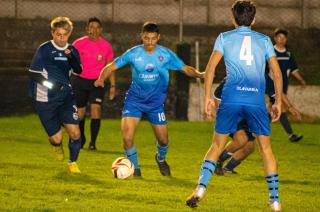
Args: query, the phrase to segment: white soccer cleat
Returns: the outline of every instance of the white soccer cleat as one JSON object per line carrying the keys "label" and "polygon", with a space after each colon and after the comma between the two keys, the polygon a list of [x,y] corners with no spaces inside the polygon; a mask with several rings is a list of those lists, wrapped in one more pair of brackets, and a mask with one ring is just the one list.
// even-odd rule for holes
{"label": "white soccer cleat", "polygon": [[272,202],[274,203],[269,203],[270,209],[273,211],[281,211],[282,209],[281,204],[277,201]]}
{"label": "white soccer cleat", "polygon": [[189,207],[194,208],[198,206],[198,202],[202,199],[206,191],[206,188],[203,186],[197,186],[197,187],[193,193],[188,197],[186,203]]}

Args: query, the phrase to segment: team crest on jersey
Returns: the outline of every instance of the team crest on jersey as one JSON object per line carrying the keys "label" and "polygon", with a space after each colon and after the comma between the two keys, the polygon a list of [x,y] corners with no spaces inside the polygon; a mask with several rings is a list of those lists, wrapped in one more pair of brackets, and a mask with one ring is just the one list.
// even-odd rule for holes
{"label": "team crest on jersey", "polygon": [[164,57],[163,56],[159,56],[158,58],[161,63],[164,59]]}
{"label": "team crest on jersey", "polygon": [[79,116],[78,118],[78,113],[73,113],[73,118],[74,120],[78,120]]}
{"label": "team crest on jersey", "polygon": [[153,72],[155,68],[156,67],[152,64],[147,64],[145,68],[145,71],[149,72]]}
{"label": "team crest on jersey", "polygon": [[97,59],[97,61],[102,61],[102,57],[103,58],[101,54],[98,54]]}

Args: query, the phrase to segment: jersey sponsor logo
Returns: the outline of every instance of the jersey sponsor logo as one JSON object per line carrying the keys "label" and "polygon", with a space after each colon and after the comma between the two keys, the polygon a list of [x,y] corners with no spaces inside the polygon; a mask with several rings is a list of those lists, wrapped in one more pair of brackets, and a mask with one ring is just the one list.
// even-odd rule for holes
{"label": "jersey sponsor logo", "polygon": [[142,62],[143,60],[143,58],[142,57],[139,57],[135,58],[135,61],[138,62]]}
{"label": "jersey sponsor logo", "polygon": [[159,76],[158,72],[157,74],[139,74],[139,78],[140,78],[144,81],[152,81],[156,80]]}
{"label": "jersey sponsor logo", "polygon": [[258,89],[257,88],[253,88],[245,87],[237,86],[236,90],[237,89],[239,91],[245,91],[254,92],[258,92]]}
{"label": "jersey sponsor logo", "polygon": [[54,60],[65,61],[67,61],[67,58],[65,57],[54,57]]}
{"label": "jersey sponsor logo", "polygon": [[147,64],[145,68],[145,71],[148,72],[153,72],[155,68],[156,67],[152,64]]}
{"label": "jersey sponsor logo", "polygon": [[161,63],[164,59],[164,57],[163,56],[159,56],[158,58]]}

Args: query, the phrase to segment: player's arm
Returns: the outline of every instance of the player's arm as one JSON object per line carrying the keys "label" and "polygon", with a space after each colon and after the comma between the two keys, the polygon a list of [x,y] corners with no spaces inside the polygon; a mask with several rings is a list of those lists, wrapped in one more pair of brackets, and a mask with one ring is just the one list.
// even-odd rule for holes
{"label": "player's arm", "polygon": [[[115,73],[113,72],[118,69],[117,64],[116,66],[115,62],[113,62],[109,64],[104,67],[100,74],[99,78],[95,81],[94,85],[97,87],[104,87],[104,82],[106,78],[109,78],[110,80],[111,75]],[[114,79],[115,81],[115,78]]]}
{"label": "player's arm", "polygon": [[191,66],[186,65],[182,68],[181,72],[185,74],[190,77],[204,78],[204,74],[206,73],[202,72],[199,72],[198,70]]}
{"label": "player's arm", "polygon": [[291,72],[291,73],[299,82],[302,86],[306,86],[307,84],[303,77],[302,77],[301,73],[299,69],[296,69]]}
{"label": "player's arm", "polygon": [[274,56],[273,56],[268,60],[268,64],[272,72],[273,76],[274,79],[273,79],[275,91],[275,102],[272,106],[272,114],[271,112],[272,120],[273,122],[277,121],[280,117],[281,113],[281,107],[283,88],[283,84],[281,71],[276,57]]}
{"label": "player's arm", "polygon": [[40,84],[48,88],[49,89],[60,89],[62,85],[61,83],[56,82],[52,80],[49,81],[49,80],[44,77],[41,73],[42,72],[38,72],[30,70],[29,71],[29,77],[33,80],[39,84]]}
{"label": "player's arm", "polygon": [[215,76],[216,68],[223,56],[219,51],[213,51],[211,55],[208,63],[205,70],[205,94],[205,112],[208,118],[210,119],[212,116],[212,106],[214,106],[214,101],[211,95],[212,85],[213,81]]}
{"label": "player's arm", "polygon": [[282,96],[282,101],[284,104],[285,105],[286,105],[290,113],[295,116],[298,120],[301,120],[301,114],[299,110],[297,110],[289,100],[286,95],[286,94],[283,93]]}
{"label": "player's arm", "polygon": [[[114,71],[113,71],[110,76],[109,79],[110,83],[109,96],[109,100],[113,100],[116,94],[116,75]],[[113,62],[111,61],[110,61],[111,63]]]}
{"label": "player's arm", "polygon": [[76,56],[78,55],[76,51],[73,46],[67,46],[69,47],[65,50],[65,54],[71,67],[72,67],[73,73],[76,73],[74,74],[78,75],[82,73],[82,68],[79,57]]}

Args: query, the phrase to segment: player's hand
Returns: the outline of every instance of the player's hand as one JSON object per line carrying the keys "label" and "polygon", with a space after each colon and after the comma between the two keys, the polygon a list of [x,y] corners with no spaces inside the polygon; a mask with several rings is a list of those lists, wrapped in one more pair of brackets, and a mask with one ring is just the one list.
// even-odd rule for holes
{"label": "player's hand", "polygon": [[292,106],[288,108],[289,112],[294,116],[300,121],[302,120],[301,113],[294,107]]}
{"label": "player's hand", "polygon": [[212,120],[213,116],[212,110],[213,111],[215,107],[215,104],[214,99],[210,98],[206,98],[205,101],[205,112],[207,119]]}
{"label": "player's hand", "polygon": [[280,117],[281,113],[281,104],[277,103],[276,103],[272,105],[271,110],[271,121],[274,122],[278,121]]}
{"label": "player's hand", "polygon": [[115,86],[111,86],[109,90],[109,100],[113,100],[115,98],[116,92],[116,87]]}
{"label": "player's hand", "polygon": [[98,79],[94,82],[94,86],[97,87],[104,87],[104,80],[101,80],[100,78]]}
{"label": "player's hand", "polygon": [[200,72],[199,77],[200,79],[204,79],[205,75],[205,72]]}

